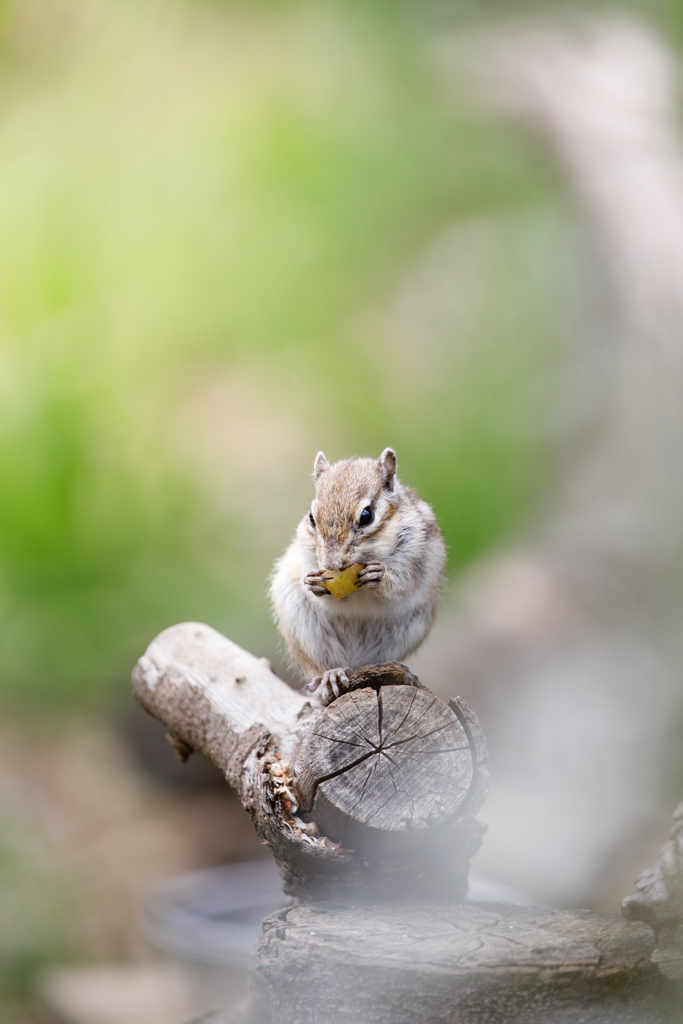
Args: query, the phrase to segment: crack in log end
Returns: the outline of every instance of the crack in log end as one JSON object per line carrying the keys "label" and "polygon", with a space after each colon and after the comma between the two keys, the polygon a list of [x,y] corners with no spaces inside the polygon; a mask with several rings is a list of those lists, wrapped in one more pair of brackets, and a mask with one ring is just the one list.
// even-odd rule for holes
{"label": "crack in log end", "polygon": [[383,712],[382,691],[381,687],[377,692],[378,729],[379,739],[379,748],[381,751],[383,744]]}
{"label": "crack in log end", "polygon": [[428,691],[394,685],[351,692],[330,705],[310,734],[304,751],[313,782],[307,806],[318,824],[321,806],[335,818],[331,828],[321,825],[327,834],[347,845],[344,820],[354,837],[359,825],[386,833],[425,831],[457,818],[481,780],[478,761],[472,749],[472,730],[464,725],[457,713]]}

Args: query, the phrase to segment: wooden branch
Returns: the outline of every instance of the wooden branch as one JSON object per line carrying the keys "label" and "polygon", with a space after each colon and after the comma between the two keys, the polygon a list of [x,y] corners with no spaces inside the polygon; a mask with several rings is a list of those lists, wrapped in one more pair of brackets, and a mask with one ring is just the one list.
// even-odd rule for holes
{"label": "wooden branch", "polygon": [[133,670],[134,693],[146,711],[163,721],[173,735],[201,753],[225,774],[228,782],[243,802],[249,801],[252,781],[244,766],[250,755],[265,743],[275,742],[282,757],[288,757],[302,719],[314,712],[311,702],[278,679],[265,659],[258,659],[208,626],[198,623],[184,623],[167,629],[154,639]]}
{"label": "wooden branch", "polygon": [[479,845],[482,827],[474,818],[487,792],[486,747],[476,718],[459,698],[447,705],[429,692],[406,667],[396,663],[357,669],[351,675],[352,690],[325,708],[315,699],[294,691],[274,675],[267,661],[255,658],[206,625],[187,623],[169,628],[154,640],[133,671],[133,687],[142,706],[169,728],[174,747],[184,758],[190,749],[199,751],[223,772],[282,867],[287,892],[308,898],[353,891],[431,893],[460,899],[466,891],[468,861]]}

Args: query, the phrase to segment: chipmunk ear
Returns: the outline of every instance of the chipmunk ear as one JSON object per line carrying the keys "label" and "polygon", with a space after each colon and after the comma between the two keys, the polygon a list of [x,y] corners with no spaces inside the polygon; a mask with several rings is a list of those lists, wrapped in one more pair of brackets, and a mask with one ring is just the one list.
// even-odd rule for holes
{"label": "chipmunk ear", "polygon": [[313,475],[316,481],[322,473],[329,467],[329,463],[325,455],[322,451],[319,451],[315,459]]}
{"label": "chipmunk ear", "polygon": [[381,474],[383,487],[392,492],[395,488],[397,464],[396,452],[390,448],[386,448],[379,457],[378,464]]}

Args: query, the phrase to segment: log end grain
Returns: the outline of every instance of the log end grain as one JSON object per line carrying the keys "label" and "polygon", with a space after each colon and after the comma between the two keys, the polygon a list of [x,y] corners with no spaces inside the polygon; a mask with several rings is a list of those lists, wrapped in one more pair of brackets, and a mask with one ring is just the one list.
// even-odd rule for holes
{"label": "log end grain", "polygon": [[352,691],[330,705],[317,720],[298,753],[295,765],[295,781],[301,806],[333,840],[369,855],[395,850],[397,855],[419,848],[435,831],[479,810],[486,793],[487,778],[483,766],[485,752],[474,716],[464,704],[448,706],[426,689],[394,685]]}

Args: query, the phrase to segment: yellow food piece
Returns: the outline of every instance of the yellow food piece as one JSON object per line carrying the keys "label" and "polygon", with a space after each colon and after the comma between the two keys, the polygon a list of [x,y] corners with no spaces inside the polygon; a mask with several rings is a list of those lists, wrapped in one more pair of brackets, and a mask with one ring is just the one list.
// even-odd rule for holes
{"label": "yellow food piece", "polygon": [[340,600],[357,590],[361,585],[358,578],[360,572],[366,565],[357,563],[343,570],[338,570],[326,569],[322,578],[326,588],[336,599]]}

